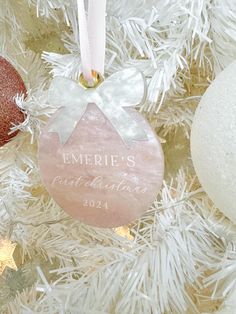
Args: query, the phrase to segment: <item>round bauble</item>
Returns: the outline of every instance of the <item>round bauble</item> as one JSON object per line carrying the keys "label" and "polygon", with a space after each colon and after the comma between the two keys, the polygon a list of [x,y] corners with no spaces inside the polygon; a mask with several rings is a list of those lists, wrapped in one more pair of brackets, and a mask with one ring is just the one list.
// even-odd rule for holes
{"label": "round bauble", "polygon": [[202,98],[196,112],[192,128],[191,141],[191,149],[193,162],[196,172],[203,187],[216,206],[229,218],[236,224],[236,202],[235,198],[236,186],[236,61],[227,67],[224,71],[217,76],[205,93]]}
{"label": "round bauble", "polygon": [[56,202],[71,215],[82,222],[99,227],[116,227],[127,224],[138,218],[147,210],[154,200],[162,184],[164,167],[162,148],[159,141],[146,120],[134,109],[126,108],[130,115],[147,134],[149,139],[142,141],[134,141],[130,148],[126,146],[113,126],[95,104],[89,104],[84,116],[77,124],[74,131],[66,144],[62,145],[57,134],[48,132],[53,120],[43,129],[40,140],[39,155],[39,164],[43,181],[47,189]]}
{"label": "round bauble", "polygon": [[22,123],[24,120],[24,114],[17,106],[15,100],[15,96],[22,94],[26,95],[27,90],[23,81],[20,75],[15,69],[7,60],[0,56],[0,146],[3,146],[5,144],[19,132],[16,132],[9,134],[12,126]]}

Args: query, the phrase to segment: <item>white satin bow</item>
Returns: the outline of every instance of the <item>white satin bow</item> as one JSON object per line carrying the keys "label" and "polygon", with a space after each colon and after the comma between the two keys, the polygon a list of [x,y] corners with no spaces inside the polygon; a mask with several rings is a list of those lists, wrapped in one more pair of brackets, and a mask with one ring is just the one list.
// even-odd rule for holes
{"label": "white satin bow", "polygon": [[95,103],[107,118],[116,130],[127,146],[130,146],[133,140],[146,140],[147,136],[145,132],[129,113],[123,108],[128,107],[134,107],[144,102],[146,98],[146,86],[144,77],[141,72],[134,68],[129,68],[112,75],[96,88],[92,89],[85,89],[76,82],[67,78],[59,77],[55,77],[52,81],[48,94],[48,102],[62,108],[57,116],[51,123],[49,131],[58,133],[62,146],[67,142],[86,110],[89,103]]}

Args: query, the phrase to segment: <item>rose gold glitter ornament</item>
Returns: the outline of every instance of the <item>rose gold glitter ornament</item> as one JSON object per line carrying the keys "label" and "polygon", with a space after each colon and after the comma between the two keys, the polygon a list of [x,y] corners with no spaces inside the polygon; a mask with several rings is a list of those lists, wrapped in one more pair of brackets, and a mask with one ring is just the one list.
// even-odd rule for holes
{"label": "rose gold glitter ornament", "polygon": [[147,210],[154,200],[162,184],[164,167],[162,149],[159,141],[147,122],[131,105],[136,105],[142,101],[145,90],[144,82],[141,73],[134,69],[128,69],[113,75],[96,89],[83,89],[76,83],[66,78],[55,78],[49,92],[49,99],[51,103],[63,105],[42,132],[40,140],[39,157],[39,162],[42,178],[47,189],[57,203],[71,215],[77,218],[82,222],[99,227],[115,227],[127,224],[138,218]]}
{"label": "rose gold glitter ornament", "polygon": [[22,123],[24,120],[24,115],[22,111],[17,107],[14,97],[18,94],[22,94],[26,95],[27,90],[22,79],[19,74],[11,64],[7,60],[0,56],[0,146],[3,146],[5,144],[19,132],[16,132],[9,134],[11,127],[18,124]]}

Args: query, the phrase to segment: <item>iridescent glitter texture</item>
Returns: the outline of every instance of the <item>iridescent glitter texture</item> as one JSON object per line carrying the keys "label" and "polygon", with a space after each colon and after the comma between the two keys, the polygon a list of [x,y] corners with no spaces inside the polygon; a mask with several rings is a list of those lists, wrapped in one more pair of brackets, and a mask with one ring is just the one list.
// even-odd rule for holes
{"label": "iridescent glitter texture", "polygon": [[25,119],[24,114],[17,106],[15,100],[16,94],[20,95],[22,94],[26,95],[27,91],[24,83],[20,75],[15,69],[7,60],[0,56],[0,146],[3,146],[5,144],[19,132],[16,132],[9,134],[12,126],[22,123]]}

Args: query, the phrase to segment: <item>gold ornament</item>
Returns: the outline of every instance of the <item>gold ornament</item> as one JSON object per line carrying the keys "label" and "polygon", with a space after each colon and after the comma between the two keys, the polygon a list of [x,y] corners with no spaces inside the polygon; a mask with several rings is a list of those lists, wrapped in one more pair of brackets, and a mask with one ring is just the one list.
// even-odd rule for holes
{"label": "gold ornament", "polygon": [[17,270],[17,267],[14,260],[13,255],[14,252],[17,244],[16,243],[12,243],[10,240],[6,239],[0,239],[0,276],[4,271],[6,267],[8,267],[12,269]]}

